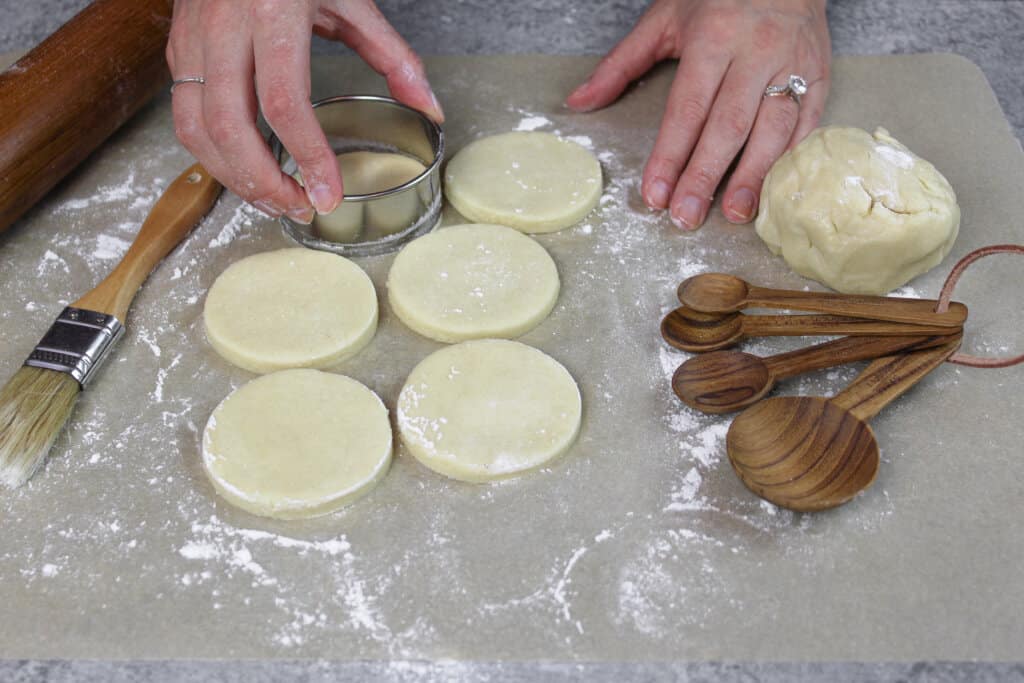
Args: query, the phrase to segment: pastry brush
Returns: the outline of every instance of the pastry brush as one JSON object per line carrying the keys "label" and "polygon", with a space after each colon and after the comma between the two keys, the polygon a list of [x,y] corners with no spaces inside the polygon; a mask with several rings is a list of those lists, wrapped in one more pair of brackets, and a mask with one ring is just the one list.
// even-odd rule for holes
{"label": "pastry brush", "polygon": [[29,356],[25,363],[0,391],[0,483],[14,489],[27,481],[39,468],[71,413],[81,390],[87,387],[123,332],[128,309],[139,288],[163,258],[177,246],[214,204],[222,188],[201,165],[195,164],[173,181],[153,207],[132,244],[114,270],[95,288],[65,309]]}

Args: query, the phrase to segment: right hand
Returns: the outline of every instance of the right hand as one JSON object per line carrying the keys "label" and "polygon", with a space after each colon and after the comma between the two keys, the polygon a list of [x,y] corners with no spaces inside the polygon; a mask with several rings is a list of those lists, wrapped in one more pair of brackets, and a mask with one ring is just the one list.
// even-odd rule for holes
{"label": "right hand", "polygon": [[[312,33],[345,43],[385,78],[392,96],[442,122],[443,112],[427,81],[422,62],[370,0],[176,0],[166,56],[173,78],[204,76],[205,84],[185,84],[176,88],[172,98],[175,133],[184,146],[222,183],[262,211],[274,217],[284,214],[303,223],[311,222],[315,212],[323,214],[334,210],[343,198],[343,186],[337,161],[313,112],[310,100],[310,50]],[[256,125],[259,110],[297,163],[306,188],[282,172]]]}

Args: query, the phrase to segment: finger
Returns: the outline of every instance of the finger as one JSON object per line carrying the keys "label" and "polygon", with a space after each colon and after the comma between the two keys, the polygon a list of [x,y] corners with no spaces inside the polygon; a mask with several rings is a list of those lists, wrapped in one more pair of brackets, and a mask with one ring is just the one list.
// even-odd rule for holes
{"label": "finger", "polygon": [[359,2],[354,4],[345,15],[339,18],[337,29],[333,35],[353,49],[367,64],[385,78],[390,92],[398,100],[424,113],[439,123],[445,121],[442,108],[430,86],[421,60],[381,13],[373,3]]}
{"label": "finger", "polygon": [[[796,127],[800,108],[789,96],[763,97],[748,142],[723,194],[723,212],[727,220],[736,223],[748,223],[755,215],[763,181],[775,160],[785,151]],[[770,83],[782,82],[787,76],[777,74]]]}
{"label": "finger", "polygon": [[[172,111],[175,134],[183,146],[217,178],[221,178],[224,166],[206,132],[202,112],[205,85],[194,83],[184,83],[175,88],[172,93]],[[183,12],[175,17],[168,43],[169,62],[173,62],[172,78],[178,79],[203,75],[204,71],[204,62],[198,31],[192,29],[199,24],[190,13]]]}
{"label": "finger", "polygon": [[685,229],[695,229],[703,223],[717,187],[727,169],[746,141],[754,122],[766,82],[774,70],[759,74],[759,66],[751,63],[739,64],[733,63],[723,81],[699,141],[680,178],[671,201],[670,212],[673,222]]}
{"label": "finger", "polygon": [[342,181],[337,160],[313,111],[310,100],[310,49],[312,20],[304,4],[284,0],[266,0],[256,4],[253,16],[253,51],[258,97],[265,119],[295,161],[302,176],[309,200],[318,213],[325,214],[334,210],[342,200]]}
{"label": "finger", "polygon": [[606,106],[615,100],[631,82],[643,75],[657,62],[668,57],[667,43],[660,38],[664,29],[663,22],[656,12],[649,11],[644,14],[630,33],[603,58],[589,78],[572,92],[565,101],[567,106],[578,111],[591,111]]}
{"label": "finger", "polygon": [[825,77],[809,84],[807,92],[802,96],[799,109],[799,116],[797,124],[791,136],[787,149],[794,147],[819,125],[823,112],[830,86],[830,77]]}
{"label": "finger", "polygon": [[641,191],[646,203],[653,208],[663,209],[668,207],[672,192],[705,124],[706,119],[729,63],[729,58],[725,55],[703,53],[695,49],[684,54],[671,87],[659,132],[650,157],[644,169]]}
{"label": "finger", "polygon": [[248,17],[241,16],[229,5],[214,5],[204,17],[204,61],[207,66],[206,81],[203,102],[203,118],[206,131],[223,164],[223,175],[220,180],[244,199],[271,215],[287,214],[300,222],[311,223],[314,212],[304,192],[294,180],[281,171],[256,125],[257,105],[253,81],[254,64]]}

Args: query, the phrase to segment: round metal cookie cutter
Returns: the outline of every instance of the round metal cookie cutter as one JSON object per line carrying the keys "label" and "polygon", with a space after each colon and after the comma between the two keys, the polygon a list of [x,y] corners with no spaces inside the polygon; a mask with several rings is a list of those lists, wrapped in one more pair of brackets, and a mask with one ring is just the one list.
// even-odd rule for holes
{"label": "round metal cookie cutter", "polygon": [[[283,216],[279,219],[286,233],[303,246],[347,256],[369,256],[391,252],[434,228],[441,218],[442,196],[440,168],[444,153],[444,133],[440,126],[421,113],[389,97],[366,95],[346,95],[322,99],[312,104],[316,116],[335,154],[358,151],[398,153],[422,163],[426,170],[402,185],[372,193],[346,195],[341,205],[331,215],[333,221],[341,223],[345,236],[343,240],[329,238],[314,225],[304,225]],[[272,134],[270,141],[272,151],[284,172],[293,175],[297,170],[295,162],[276,136]]]}

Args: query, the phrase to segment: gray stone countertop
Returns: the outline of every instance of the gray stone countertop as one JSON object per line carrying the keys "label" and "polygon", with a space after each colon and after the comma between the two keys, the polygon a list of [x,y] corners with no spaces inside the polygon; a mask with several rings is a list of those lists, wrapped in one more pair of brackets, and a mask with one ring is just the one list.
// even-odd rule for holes
{"label": "gray stone countertop", "polygon": [[[0,660],[0,681],[38,681],[269,681],[273,680],[506,681],[788,681],[1024,681],[1024,667],[1019,664],[949,663],[818,664],[776,663],[634,663],[630,664],[491,662],[325,662],[321,661],[171,662],[31,661]],[[831,0],[828,13],[835,54],[898,54],[920,52],[954,52],[977,63],[989,80],[1019,140],[1024,136],[1024,0]],[[603,54],[624,36],[648,3],[644,0],[518,0],[381,0],[380,7],[414,49],[423,54],[489,54],[504,53]],[[24,50],[39,42],[88,3],[84,0],[39,0],[0,3],[0,52]],[[316,38],[313,49],[316,54],[345,54],[345,48]]]}
{"label": "gray stone countertop", "polygon": [[[921,52],[953,52],[966,57],[980,66],[990,82],[1019,139],[1024,133],[1024,0],[830,0],[828,14],[835,54],[899,54]],[[500,54],[504,53],[603,54],[623,37],[648,4],[647,0],[517,0],[382,0],[377,4],[414,49],[423,54]],[[0,2],[0,52],[23,50],[35,45],[88,3],[84,0],[36,0],[29,2]],[[315,38],[315,54],[345,54],[345,47]]]}

